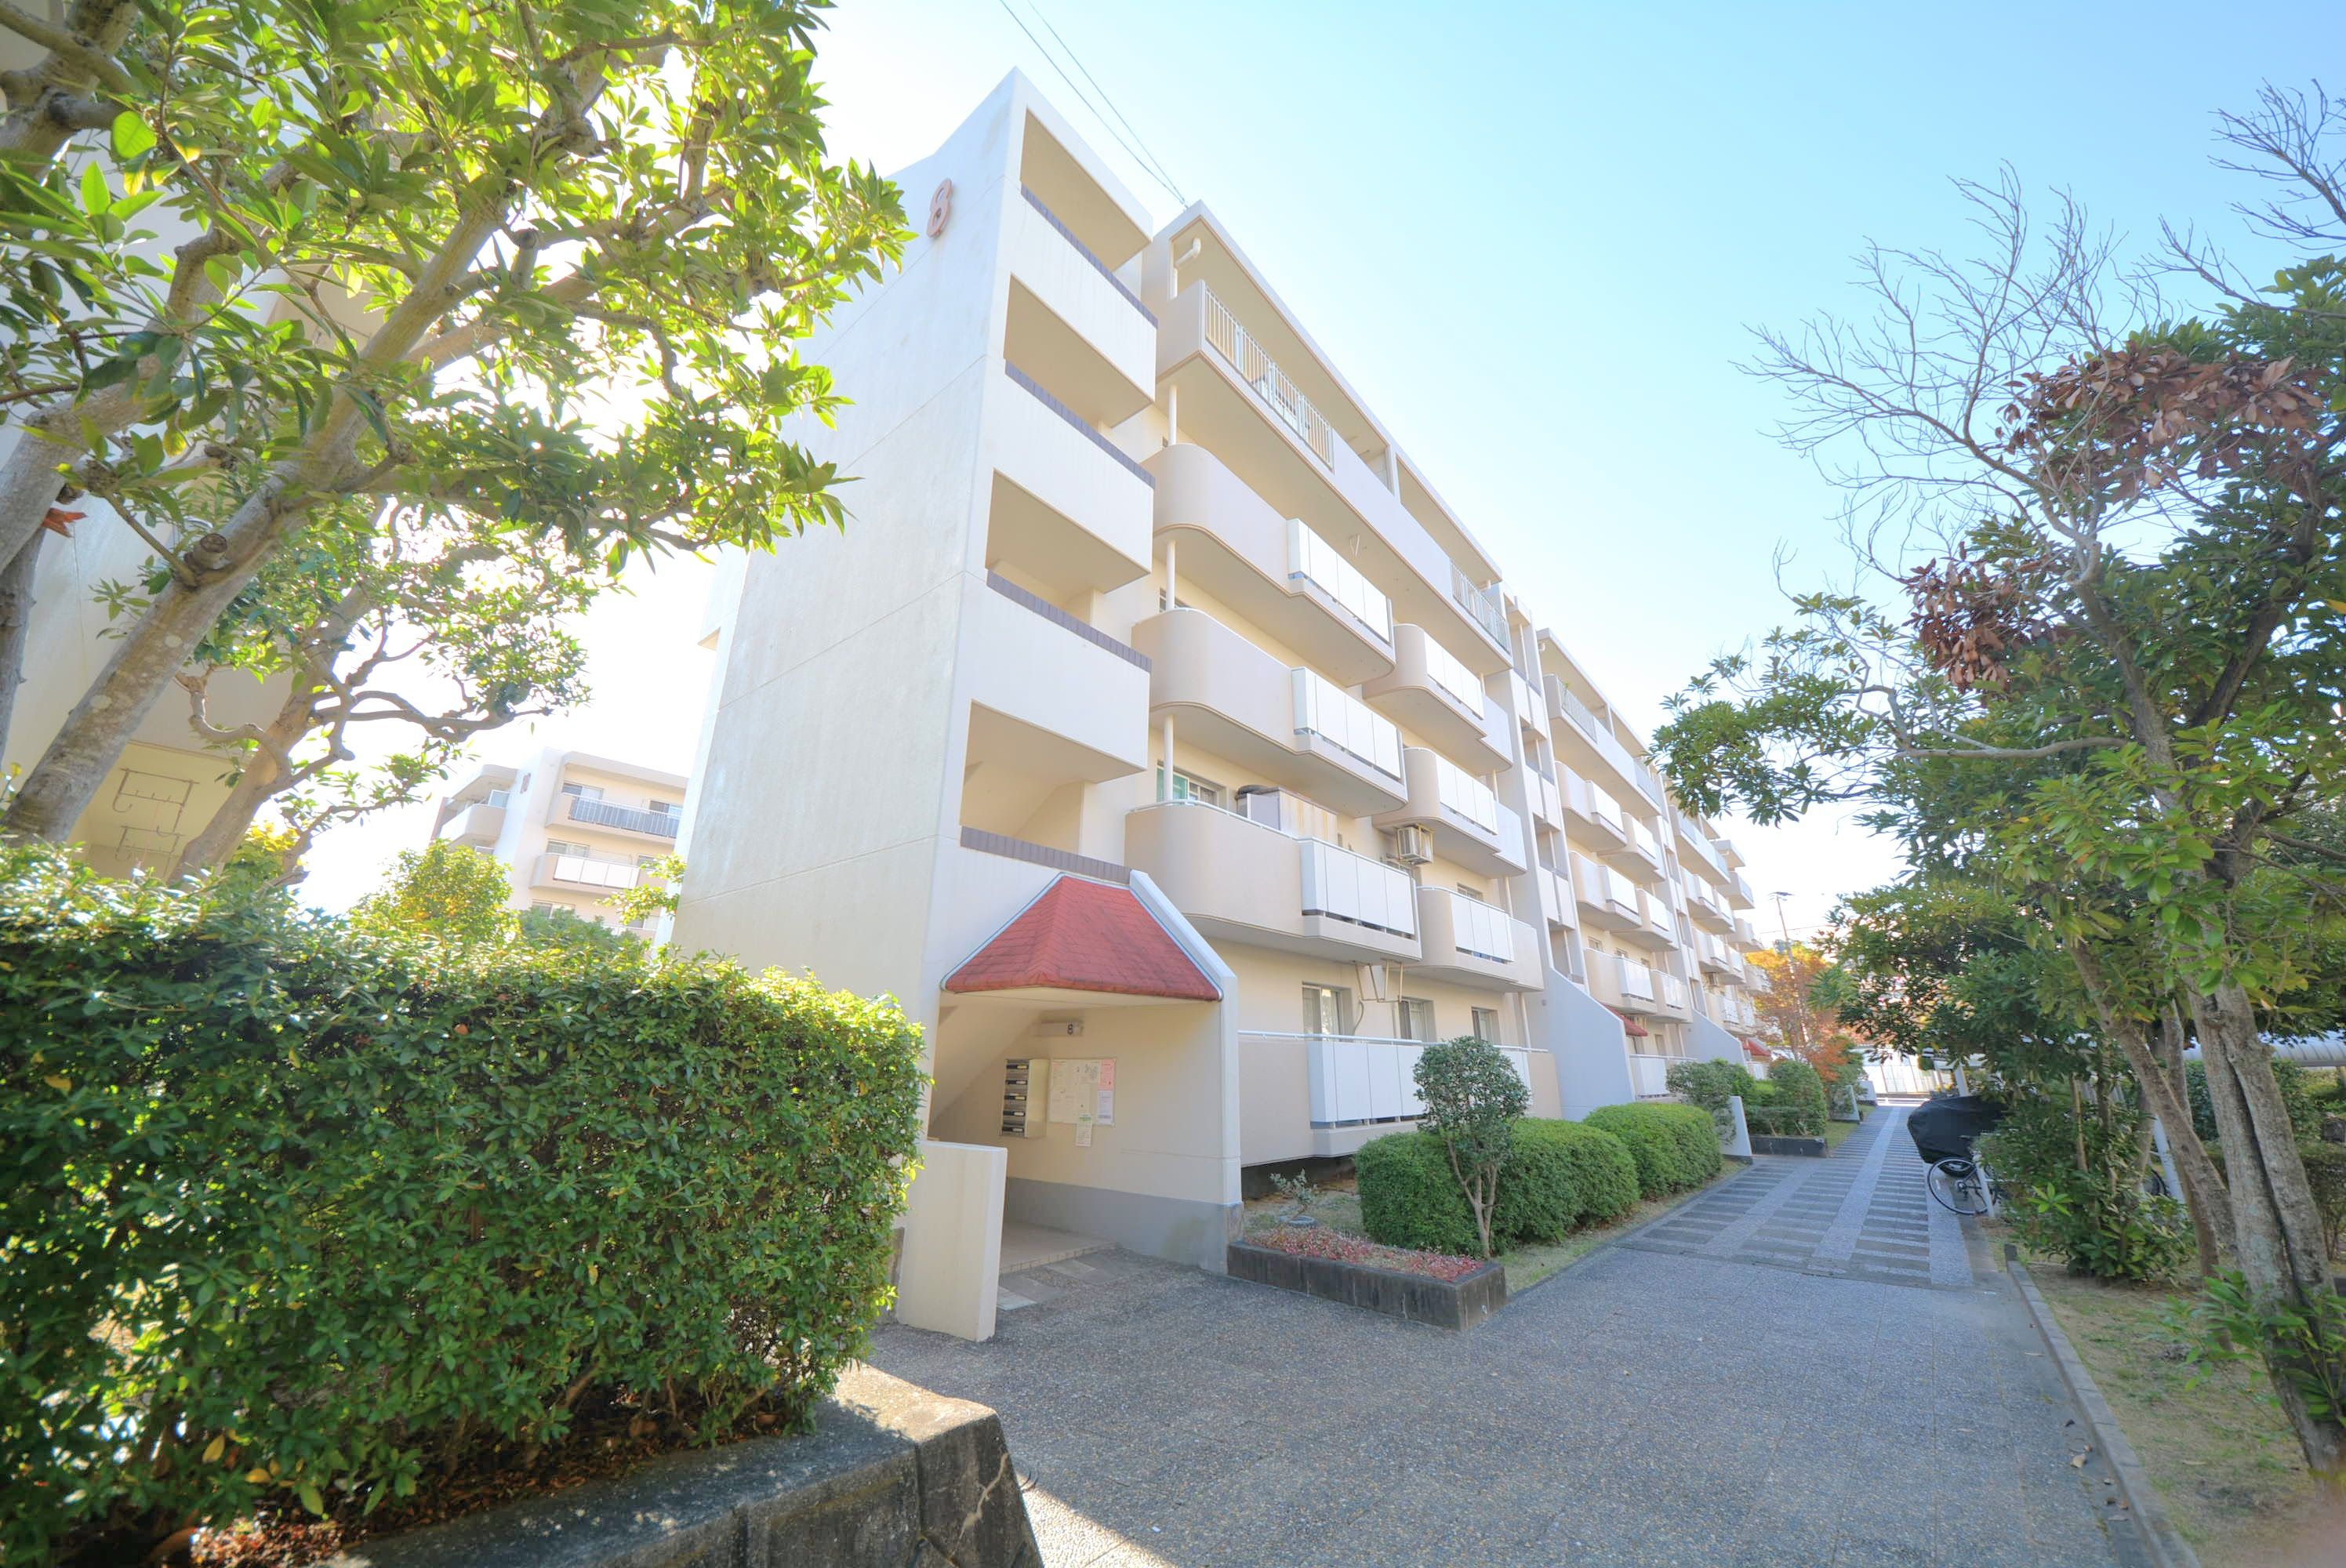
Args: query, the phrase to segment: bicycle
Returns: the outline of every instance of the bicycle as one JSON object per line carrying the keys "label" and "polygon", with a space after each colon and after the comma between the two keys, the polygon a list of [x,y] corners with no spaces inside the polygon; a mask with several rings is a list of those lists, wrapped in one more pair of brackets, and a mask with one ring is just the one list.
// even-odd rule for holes
{"label": "bicycle", "polygon": [[2001,1190],[1992,1172],[1983,1164],[1971,1158],[1951,1157],[1934,1163],[1926,1176],[1926,1186],[1933,1199],[1957,1215],[1984,1216],[1994,1213]]}

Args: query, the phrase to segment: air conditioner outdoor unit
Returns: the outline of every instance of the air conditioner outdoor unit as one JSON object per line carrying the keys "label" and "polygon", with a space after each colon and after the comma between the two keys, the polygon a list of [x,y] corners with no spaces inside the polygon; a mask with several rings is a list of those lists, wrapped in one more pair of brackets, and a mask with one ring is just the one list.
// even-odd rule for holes
{"label": "air conditioner outdoor unit", "polygon": [[1393,830],[1393,858],[1406,864],[1421,865],[1430,862],[1433,858],[1430,832],[1425,827],[1419,825],[1403,825]]}

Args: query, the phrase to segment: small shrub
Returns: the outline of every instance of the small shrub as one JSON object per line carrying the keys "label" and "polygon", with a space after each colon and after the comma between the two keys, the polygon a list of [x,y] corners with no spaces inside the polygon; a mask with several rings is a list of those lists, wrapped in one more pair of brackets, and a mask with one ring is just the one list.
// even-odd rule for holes
{"label": "small shrub", "polygon": [[2300,1152],[2323,1226],[2328,1249],[2332,1257],[2340,1256],[2342,1241],[2346,1241],[2346,1145],[2317,1139],[2300,1143]]}
{"label": "small shrub", "polygon": [[555,1454],[586,1412],[713,1442],[755,1415],[773,1431],[801,1420],[853,1356],[887,1298],[891,1226],[915,1150],[919,1038],[896,1008],[709,960],[618,964],[575,948],[424,942],[253,898],[230,879],[189,888],[102,880],[49,851],[0,852],[0,1559],[134,1562],[186,1522],[225,1523],[260,1509],[352,1519],[453,1475],[495,1469],[527,1450]]}
{"label": "small shrub", "polygon": [[1424,1132],[1390,1134],[1363,1145],[1353,1157],[1363,1227],[1373,1240],[1390,1246],[1448,1253],[1474,1253],[1479,1241],[1473,1216],[1440,1140]]}
{"label": "small shrub", "polygon": [[[1673,1109],[1682,1113],[1694,1109],[1647,1104],[1631,1104],[1601,1107],[1584,1119],[1585,1125],[1613,1135],[1627,1147],[1637,1166],[1641,1195],[1650,1198],[1691,1186],[1698,1181],[1687,1160],[1670,1115],[1664,1114]],[[1702,1115],[1705,1136],[1715,1139],[1707,1113],[1696,1113]]]}
{"label": "small shrub", "polygon": [[[2096,1278],[2139,1280],[2168,1275],[2188,1257],[2192,1242],[2178,1203],[2143,1191],[2137,1112],[2122,1101],[2106,1125],[2097,1113],[2076,1118],[2066,1100],[2014,1095],[1998,1129],[1977,1139],[1976,1151],[2011,1195],[2005,1216],[2025,1243]],[[2076,1152],[2081,1129],[2086,1152],[2086,1168],[2078,1169]]]}
{"label": "small shrub", "polygon": [[1664,1115],[1665,1124],[1677,1141],[1688,1186],[1698,1186],[1719,1175],[1724,1164],[1717,1125],[1708,1111],[1694,1105],[1663,1105],[1652,1107]]}
{"label": "small shrub", "polygon": [[1776,1135],[1821,1137],[1827,1129],[1828,1107],[1823,1082],[1812,1066],[1794,1059],[1781,1059],[1770,1064],[1769,1104],[1753,1117]]}

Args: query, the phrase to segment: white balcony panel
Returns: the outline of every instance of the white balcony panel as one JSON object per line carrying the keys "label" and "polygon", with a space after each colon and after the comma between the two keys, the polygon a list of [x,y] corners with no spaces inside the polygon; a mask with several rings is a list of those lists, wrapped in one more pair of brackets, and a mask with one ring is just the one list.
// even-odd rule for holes
{"label": "white balcony panel", "polygon": [[1393,633],[1390,601],[1331,545],[1299,518],[1288,518],[1290,579],[1300,579],[1319,588],[1340,608],[1381,641],[1390,644]]}
{"label": "white balcony panel", "polygon": [[1316,840],[1298,840],[1302,868],[1302,914],[1323,915],[1405,936],[1417,934],[1414,883],[1397,869]]}
{"label": "white balcony panel", "polygon": [[1294,730],[1332,745],[1356,760],[1397,781],[1401,776],[1401,739],[1398,728],[1316,671],[1303,667],[1291,670],[1294,697]]}
{"label": "white balcony panel", "polygon": [[1364,699],[1411,730],[1420,740],[1437,748],[1474,772],[1489,772],[1513,765],[1512,722],[1486,696],[1482,678],[1415,623],[1402,622],[1394,626],[1393,669],[1362,683]]}
{"label": "white balcony panel", "polygon": [[1413,892],[1404,873],[1319,840],[1292,838],[1277,829],[1213,807],[1188,802],[1168,802],[1132,810],[1125,817],[1126,864],[1148,873],[1198,930],[1210,938],[1347,962],[1414,962],[1420,954]]}

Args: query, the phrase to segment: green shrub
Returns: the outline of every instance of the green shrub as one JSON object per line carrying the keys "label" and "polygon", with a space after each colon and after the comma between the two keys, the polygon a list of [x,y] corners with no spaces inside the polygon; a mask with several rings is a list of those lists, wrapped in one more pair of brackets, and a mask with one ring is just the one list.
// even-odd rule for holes
{"label": "green shrub", "polygon": [[1492,1044],[1470,1034],[1425,1046],[1413,1067],[1413,1079],[1422,1105],[1420,1129],[1441,1139],[1478,1230],[1476,1256],[1489,1257],[1494,1251],[1494,1215],[1515,1125],[1530,1110],[1529,1090],[1507,1056]]}
{"label": "green shrub", "polygon": [[1661,1105],[1651,1107],[1664,1115],[1667,1126],[1676,1139],[1688,1186],[1698,1186],[1719,1175],[1724,1165],[1717,1124],[1708,1111],[1694,1105]]}
{"label": "green shrub", "polygon": [[1414,1131],[1387,1135],[1363,1145],[1353,1156],[1363,1227],[1372,1238],[1386,1245],[1466,1256],[1476,1255],[1479,1240],[1473,1216],[1440,1138]]}
{"label": "green shrub", "polygon": [[[2076,1117],[2066,1098],[2014,1097],[1996,1130],[1977,1139],[1976,1151],[2007,1191],[2006,1217],[2024,1242],[2098,1278],[2141,1280],[2168,1274],[2186,1258],[2193,1243],[2180,1207],[2175,1200],[2143,1192],[2137,1111],[2119,1102],[2106,1125],[2099,1113]],[[2087,1166],[2079,1170],[2076,1151],[2082,1130]]]}
{"label": "green shrub", "polygon": [[1667,1083],[1669,1090],[1688,1102],[1710,1111],[1725,1111],[1731,1097],[1741,1096],[1749,1108],[1761,1098],[1760,1084],[1743,1065],[1725,1061],[1706,1059],[1676,1062],[1668,1069]]}
{"label": "green shrub", "polygon": [[2346,1240],[2346,1145],[2316,1139],[2300,1143],[2299,1148],[2320,1217],[2330,1255],[2335,1258],[2341,1252],[2342,1240]]}
{"label": "green shrub", "polygon": [[[1619,1139],[1585,1124],[1548,1119],[1525,1119],[1515,1123],[1494,1218],[1494,1242],[1501,1248],[1558,1239],[1575,1227],[1607,1223],[1631,1208],[1638,1196],[1637,1170],[1632,1156]],[[1355,1168],[1363,1227],[1373,1239],[1388,1245],[1473,1256],[1479,1239],[1470,1210],[1439,1139],[1421,1132],[1391,1135],[1372,1141],[1355,1154]]]}
{"label": "green shrub", "polygon": [[1637,1199],[1637,1166],[1627,1149],[1613,1135],[1581,1123],[1551,1119],[1529,1119],[1517,1123],[1510,1157],[1504,1173],[1494,1229],[1509,1247],[1557,1240],[1576,1227],[1605,1224],[1628,1210]]}
{"label": "green shrub", "polygon": [[1821,1137],[1824,1134],[1829,1115],[1824,1085],[1814,1067],[1795,1059],[1781,1059],[1770,1064],[1769,1103],[1748,1118],[1776,1135]]}
{"label": "green shrub", "polygon": [[[1696,1186],[1716,1172],[1719,1159],[1716,1133],[1708,1113],[1696,1107],[1645,1103],[1604,1106],[1584,1118],[1585,1124],[1613,1135],[1627,1145],[1637,1166],[1641,1194],[1651,1198]],[[1703,1138],[1709,1140],[1708,1161],[1689,1157],[1688,1137],[1678,1129],[1692,1126],[1698,1117]]]}
{"label": "green shrub", "polygon": [[708,960],[633,962],[566,948],[422,943],[233,890],[103,881],[49,852],[0,859],[0,1557],[138,1562],[153,1542],[189,1521],[223,1522],[263,1506],[350,1515],[524,1451],[559,1450],[574,1417],[638,1418],[697,1441],[800,1420],[852,1357],[886,1299],[892,1215],[900,1207],[919,1106],[918,1036],[894,1007]]}

